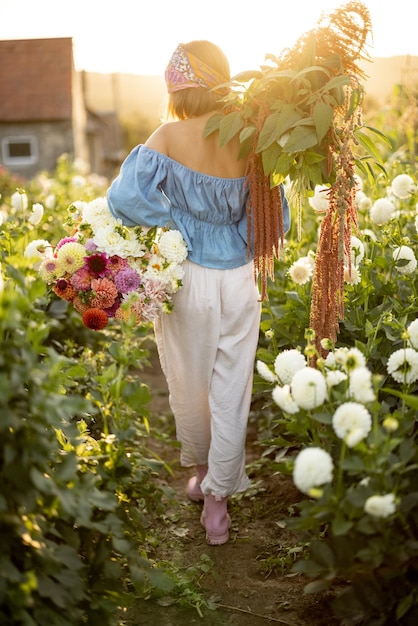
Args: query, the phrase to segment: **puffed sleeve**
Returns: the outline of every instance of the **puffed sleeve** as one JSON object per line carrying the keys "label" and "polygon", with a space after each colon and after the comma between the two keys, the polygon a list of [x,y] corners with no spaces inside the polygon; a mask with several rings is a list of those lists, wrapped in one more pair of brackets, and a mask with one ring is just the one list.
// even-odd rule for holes
{"label": "puffed sleeve", "polygon": [[170,212],[170,202],[163,192],[162,187],[166,174],[166,169],[159,153],[149,149],[141,144],[131,151],[123,163],[118,175],[111,184],[107,192],[107,199],[109,208],[114,217],[122,220],[125,225],[130,226],[138,225],[150,227],[154,226],[165,227],[173,227]]}

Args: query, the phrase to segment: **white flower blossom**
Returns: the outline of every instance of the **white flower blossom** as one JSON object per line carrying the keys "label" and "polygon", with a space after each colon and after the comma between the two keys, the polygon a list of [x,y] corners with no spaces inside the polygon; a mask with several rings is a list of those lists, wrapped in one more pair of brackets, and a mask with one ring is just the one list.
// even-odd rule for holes
{"label": "white flower blossom", "polygon": [[32,213],[30,217],[28,218],[28,222],[32,224],[33,225],[38,225],[41,221],[43,217],[44,213],[44,208],[42,204],[40,203],[35,203],[32,207]]}
{"label": "white flower blossom", "polygon": [[88,202],[74,202],[73,205],[81,212],[83,221],[91,225],[94,230],[103,228],[107,226],[112,226],[113,228],[118,224],[122,225],[121,221],[116,220],[109,210],[107,201],[105,197],[100,197]]}
{"label": "white flower blossom", "polygon": [[352,371],[358,367],[365,367],[366,361],[365,357],[359,349],[355,347],[350,348],[343,346],[345,347],[338,348],[328,354],[325,360],[325,365],[329,368],[341,366],[346,371]]}
{"label": "white flower blossom", "polygon": [[127,229],[123,232],[128,236],[122,236],[115,228],[115,223],[106,223],[101,226],[103,227],[97,229],[92,239],[99,252],[106,252],[109,256],[113,255],[117,255],[123,258],[132,257],[138,258],[144,255],[144,251],[139,243],[133,230],[131,229]]}
{"label": "white flower blossom", "polygon": [[313,272],[313,267],[311,263],[307,261],[308,257],[302,257],[293,263],[289,269],[288,272],[289,277],[297,284],[302,285],[306,284],[311,279]]}
{"label": "white flower blossom", "polygon": [[407,331],[409,336],[408,341],[408,346],[413,348],[418,351],[418,318],[413,321],[407,326]]}
{"label": "white flower blossom", "polygon": [[352,347],[347,349],[344,353],[344,366],[346,371],[352,371],[357,368],[366,366],[366,359],[363,353],[356,347]]}
{"label": "white flower blossom", "polygon": [[84,219],[83,216],[84,209],[86,208],[89,203],[79,200],[75,200],[77,201],[72,202],[68,210],[71,214],[74,219],[79,219],[77,218],[83,219],[87,222],[89,220]]}
{"label": "white flower blossom", "polygon": [[356,193],[356,202],[357,206],[360,211],[369,211],[372,205],[372,202],[369,197],[365,194],[363,190],[359,189]]}
{"label": "white flower blossom", "polygon": [[327,351],[329,351],[333,349],[334,345],[334,343],[331,339],[327,337],[323,337],[320,341],[320,344],[323,349]]}
{"label": "white flower blossom", "polygon": [[363,229],[361,232],[366,241],[368,240],[376,242],[377,241],[377,237],[375,233],[372,230],[368,229]]}
{"label": "white flower blossom", "polygon": [[272,383],[277,382],[277,378],[276,376],[264,362],[260,360],[257,360],[256,365],[256,369],[261,378],[262,378],[266,381]]}
{"label": "white flower blossom", "polygon": [[382,225],[388,223],[393,215],[395,208],[394,204],[390,200],[386,198],[380,198],[375,201],[370,210],[370,218],[374,223],[378,225]]}
{"label": "white flower blossom", "polygon": [[332,421],[333,428],[336,434],[339,438],[344,440],[349,447],[353,447],[367,436],[370,431],[372,423],[370,414],[362,404],[355,402],[346,402],[338,407],[333,416]]}
{"label": "white flower blossom", "polygon": [[291,381],[295,373],[299,370],[306,367],[306,358],[298,349],[290,349],[282,351],[276,358],[274,364],[274,368],[279,380],[283,384],[290,384]]}
{"label": "white flower blossom", "polygon": [[349,284],[356,285],[360,283],[361,281],[361,274],[357,267],[353,264],[350,265],[352,266],[344,266],[344,281]]}
{"label": "white flower blossom", "polygon": [[159,240],[158,246],[162,255],[165,256],[168,262],[182,263],[187,258],[187,248],[181,232],[177,230],[169,230],[162,233]]}
{"label": "white flower blossom", "polygon": [[385,518],[393,514],[396,510],[395,495],[392,493],[382,495],[375,495],[368,498],[365,503],[364,508],[365,512],[370,515],[374,517],[380,517]]}
{"label": "white flower blossom", "polygon": [[86,180],[84,176],[80,175],[74,175],[71,181],[72,186],[76,188],[81,188],[85,186],[86,184]]}
{"label": "white flower blossom", "polygon": [[365,254],[365,250],[363,242],[358,238],[354,236],[351,236],[351,263],[357,268],[363,259]]}
{"label": "white flower blossom", "polygon": [[418,352],[411,348],[401,348],[391,354],[387,363],[387,370],[394,380],[400,383],[410,384],[418,379]]}
{"label": "white flower blossom", "polygon": [[332,387],[336,386],[342,382],[342,381],[347,380],[347,374],[339,370],[330,370],[326,372],[325,377],[328,390]]}
{"label": "white flower blossom", "polygon": [[315,408],[322,405],[327,396],[327,388],[324,375],[317,369],[310,367],[306,367],[297,371],[294,375],[290,383],[293,398],[300,408],[308,410]]}
{"label": "white flower blossom", "polygon": [[56,204],[56,198],[55,194],[50,194],[46,197],[45,201],[45,205],[47,209],[54,209]]}
{"label": "white flower blossom", "polygon": [[409,198],[414,192],[416,188],[413,180],[410,175],[404,174],[400,174],[394,178],[391,185],[392,191],[398,198],[403,199]]}
{"label": "white flower blossom", "polygon": [[295,414],[299,412],[300,408],[294,400],[291,394],[290,385],[285,385],[282,387],[277,384],[272,393],[272,397],[275,403],[286,413],[291,414]]}
{"label": "white flower blossom", "polygon": [[[166,289],[167,293],[175,293],[178,289],[184,276],[184,270],[183,266],[179,263],[170,263],[166,268],[165,266],[159,276],[159,280],[160,280]],[[145,272],[145,276],[147,276],[147,272]]]}
{"label": "white flower blossom", "polygon": [[329,453],[322,449],[317,447],[310,447],[302,450],[296,457],[293,470],[293,480],[295,485],[302,493],[309,494],[310,490],[331,482],[333,477],[333,462]]}
{"label": "white flower blossom", "polygon": [[396,265],[397,272],[403,275],[410,274],[414,272],[417,266],[417,260],[412,249],[408,246],[402,245],[402,246],[395,248],[393,252],[393,260],[397,262],[401,260],[407,261],[407,263],[402,265]]}
{"label": "white flower blossom", "polygon": [[53,248],[50,242],[43,239],[37,240],[32,240],[27,246],[24,252],[24,256],[28,258],[38,258],[42,259],[47,258],[52,258],[53,254]]}
{"label": "white flower blossom", "polygon": [[314,196],[309,197],[308,201],[311,207],[317,212],[324,212],[328,210],[329,205],[329,201],[328,194],[330,189],[328,186],[316,185],[314,192]]}
{"label": "white flower blossom", "polygon": [[27,209],[28,205],[28,198],[26,194],[27,193],[17,191],[12,194],[11,199],[11,204],[13,208],[17,211],[24,211]]}
{"label": "white flower blossom", "polygon": [[367,367],[359,366],[350,373],[349,388],[349,393],[352,398],[358,402],[366,404],[366,403],[371,402],[376,398],[372,383],[372,373]]}

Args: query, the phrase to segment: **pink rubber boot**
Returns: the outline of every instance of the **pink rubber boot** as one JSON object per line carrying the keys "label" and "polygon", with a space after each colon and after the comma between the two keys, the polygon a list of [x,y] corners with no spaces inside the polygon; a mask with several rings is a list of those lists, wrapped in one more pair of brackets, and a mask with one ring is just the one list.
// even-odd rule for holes
{"label": "pink rubber boot", "polygon": [[206,540],[209,545],[220,545],[226,543],[229,538],[229,528],[231,524],[230,516],[227,512],[227,507],[228,497],[215,496],[211,495],[204,495],[204,507],[202,512],[200,521],[206,532]]}
{"label": "pink rubber boot", "polygon": [[189,479],[186,491],[188,498],[195,502],[199,502],[204,500],[204,495],[201,490],[200,485],[207,473],[208,469],[208,465],[196,465],[196,475]]}

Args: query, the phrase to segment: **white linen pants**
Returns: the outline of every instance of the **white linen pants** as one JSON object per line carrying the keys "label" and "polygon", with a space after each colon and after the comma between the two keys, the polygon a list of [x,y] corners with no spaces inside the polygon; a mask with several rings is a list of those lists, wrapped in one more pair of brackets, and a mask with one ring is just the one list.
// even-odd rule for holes
{"label": "white linen pants", "polygon": [[173,296],[174,310],[162,316],[155,324],[155,333],[160,362],[168,384],[170,406],[175,419],[177,437],[181,444],[180,463],[184,467],[209,464],[208,474],[200,486],[205,494],[227,496],[244,490],[250,485],[245,470],[245,443],[252,391],[255,355],[258,343],[261,307],[258,288],[254,280],[253,262],[232,270],[210,269],[185,261],[183,287]]}

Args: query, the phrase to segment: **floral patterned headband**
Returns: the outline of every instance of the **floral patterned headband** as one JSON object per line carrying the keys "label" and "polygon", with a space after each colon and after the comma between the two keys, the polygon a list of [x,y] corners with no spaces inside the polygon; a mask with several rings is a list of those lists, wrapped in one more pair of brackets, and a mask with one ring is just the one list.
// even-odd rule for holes
{"label": "floral patterned headband", "polygon": [[165,77],[167,88],[169,94],[188,88],[202,87],[216,91],[214,88],[227,81],[224,76],[189,52],[184,49],[181,44],[178,45],[171,58],[165,72]]}

